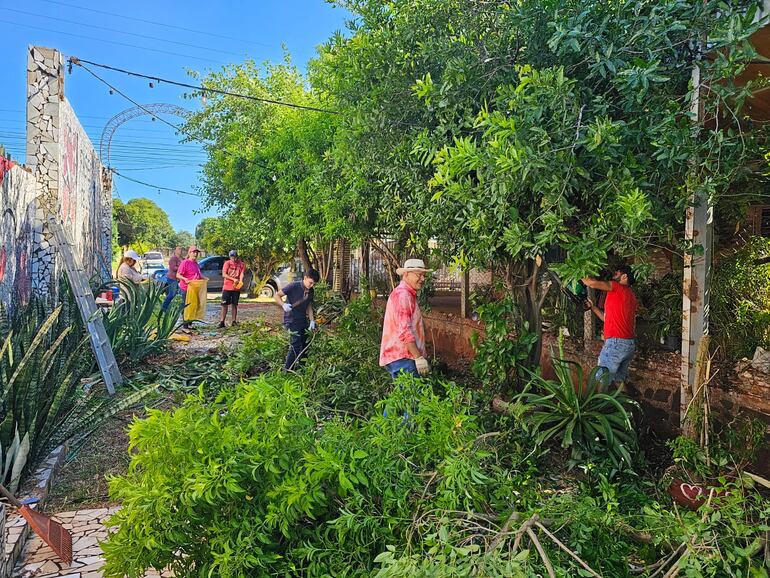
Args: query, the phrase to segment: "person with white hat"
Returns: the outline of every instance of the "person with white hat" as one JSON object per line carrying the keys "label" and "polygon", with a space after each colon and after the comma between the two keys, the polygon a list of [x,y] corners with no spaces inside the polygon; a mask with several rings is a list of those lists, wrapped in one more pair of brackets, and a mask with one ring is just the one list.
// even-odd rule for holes
{"label": "person with white hat", "polygon": [[137,252],[133,250],[126,251],[116,274],[116,278],[120,281],[128,281],[138,283],[143,280],[142,275],[134,268],[139,258],[139,256]]}
{"label": "person with white hat", "polygon": [[397,268],[397,274],[401,276],[401,282],[390,295],[388,299],[384,319],[379,364],[387,370],[394,379],[401,372],[419,376],[427,375],[431,368],[426,358],[425,331],[421,312],[417,300],[417,292],[424,286],[426,273],[432,272],[421,259],[407,259],[401,268]]}

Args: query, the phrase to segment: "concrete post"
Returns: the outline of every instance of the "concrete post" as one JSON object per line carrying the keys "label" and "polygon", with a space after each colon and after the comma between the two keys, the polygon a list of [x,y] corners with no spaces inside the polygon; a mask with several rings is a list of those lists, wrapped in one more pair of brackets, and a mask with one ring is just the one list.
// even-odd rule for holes
{"label": "concrete post", "polygon": [[[683,316],[681,362],[680,407],[680,425],[686,435],[693,435],[692,426],[687,419],[686,412],[694,393],[694,386],[696,381],[697,359],[700,340],[708,334],[710,284],[712,267],[713,239],[713,208],[707,195],[702,190],[693,190],[686,216],[685,231],[685,239],[692,244],[692,251],[687,252],[684,259],[683,290]],[[701,78],[700,68],[696,65],[692,74],[693,98],[691,109],[696,129],[700,126],[703,110],[700,92]]]}

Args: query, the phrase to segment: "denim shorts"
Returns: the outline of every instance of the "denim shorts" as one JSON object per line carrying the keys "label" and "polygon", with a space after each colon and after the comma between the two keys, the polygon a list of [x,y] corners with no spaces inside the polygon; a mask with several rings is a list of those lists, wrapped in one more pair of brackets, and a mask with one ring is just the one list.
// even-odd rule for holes
{"label": "denim shorts", "polygon": [[630,363],[635,353],[635,339],[608,338],[606,339],[599,356],[598,363],[600,369],[597,373],[597,378],[602,376],[606,370],[610,375],[610,382],[620,383],[626,380]]}

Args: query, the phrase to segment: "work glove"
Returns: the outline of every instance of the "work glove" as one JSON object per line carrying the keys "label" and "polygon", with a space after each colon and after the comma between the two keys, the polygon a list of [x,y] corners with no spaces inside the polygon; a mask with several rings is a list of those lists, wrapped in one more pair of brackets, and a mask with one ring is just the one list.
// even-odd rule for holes
{"label": "work glove", "polygon": [[317,328],[316,322],[315,320],[311,320],[309,324],[309,328],[312,332],[313,331]]}
{"label": "work glove", "polygon": [[288,303],[284,303],[283,305],[282,303],[282,307],[284,311],[284,312],[289,313],[292,309],[292,305]]}
{"label": "work glove", "polygon": [[415,364],[419,375],[423,376],[427,375],[430,371],[430,367],[429,363],[425,357],[420,357],[415,359]]}

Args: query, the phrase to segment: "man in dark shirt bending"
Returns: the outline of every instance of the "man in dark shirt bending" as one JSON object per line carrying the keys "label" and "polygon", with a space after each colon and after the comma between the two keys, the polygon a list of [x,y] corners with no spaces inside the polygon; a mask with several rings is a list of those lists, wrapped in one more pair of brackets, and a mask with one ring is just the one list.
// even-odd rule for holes
{"label": "man in dark shirt bending", "polygon": [[615,270],[611,281],[606,281],[588,277],[582,279],[583,283],[588,287],[607,292],[604,311],[598,308],[590,299],[586,299],[586,304],[596,316],[604,322],[604,343],[598,359],[599,371],[596,377],[601,377],[605,372],[609,372],[609,381],[615,383],[619,388],[624,389],[630,363],[635,352],[635,321],[638,304],[631,286],[634,281],[634,273],[628,265],[622,265]]}
{"label": "man in dark shirt bending", "polygon": [[[275,302],[284,310],[284,326],[291,332],[290,343],[285,365],[285,370],[296,369],[305,353],[306,345],[306,329],[314,330],[316,325],[314,318],[313,303],[313,287],[320,278],[318,271],[311,269],[304,276],[303,280],[288,284],[275,294]],[[286,298],[284,303],[282,297]]]}

